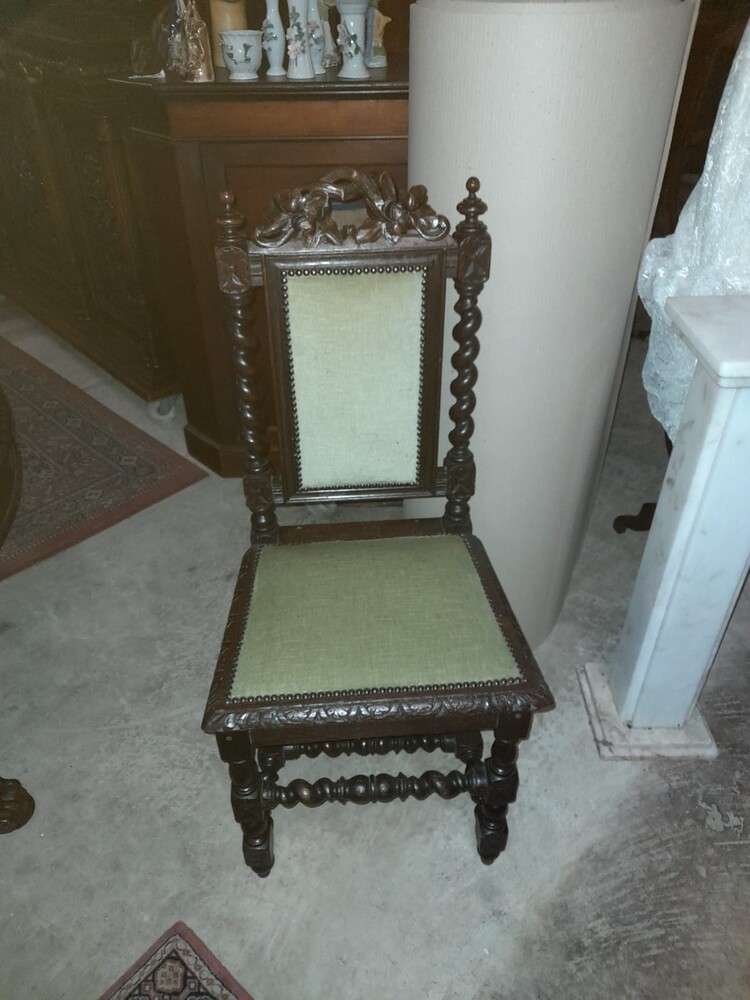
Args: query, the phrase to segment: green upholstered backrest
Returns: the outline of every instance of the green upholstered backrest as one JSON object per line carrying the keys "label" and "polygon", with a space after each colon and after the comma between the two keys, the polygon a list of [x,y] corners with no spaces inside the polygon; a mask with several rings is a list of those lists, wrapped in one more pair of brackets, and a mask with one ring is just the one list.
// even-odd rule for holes
{"label": "green upholstered backrest", "polygon": [[292,272],[284,275],[285,316],[294,443],[301,490],[416,483],[418,474],[420,406],[422,387],[424,269],[404,266],[362,272],[362,268],[321,269],[313,273]]}
{"label": "green upholstered backrest", "polygon": [[350,499],[378,496],[428,495],[435,492],[446,268],[443,247],[413,247],[341,248],[335,253],[302,251],[298,258],[290,250],[266,256],[263,263],[274,370],[274,391],[279,429],[283,493],[287,500]]}

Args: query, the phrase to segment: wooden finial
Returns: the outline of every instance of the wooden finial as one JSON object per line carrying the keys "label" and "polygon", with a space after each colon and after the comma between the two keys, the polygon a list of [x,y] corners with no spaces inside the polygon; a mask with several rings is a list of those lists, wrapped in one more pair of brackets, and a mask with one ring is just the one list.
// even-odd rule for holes
{"label": "wooden finial", "polygon": [[231,245],[245,241],[245,219],[236,207],[236,200],[234,192],[228,190],[220,192],[220,209],[216,219],[218,226],[218,241],[220,245]]}
{"label": "wooden finial", "polygon": [[465,199],[461,201],[457,207],[458,211],[465,217],[465,222],[459,223],[459,229],[467,225],[473,228],[479,225],[479,216],[483,214],[487,211],[487,205],[476,195],[480,188],[480,182],[476,177],[472,176],[466,182],[466,187],[468,195]]}

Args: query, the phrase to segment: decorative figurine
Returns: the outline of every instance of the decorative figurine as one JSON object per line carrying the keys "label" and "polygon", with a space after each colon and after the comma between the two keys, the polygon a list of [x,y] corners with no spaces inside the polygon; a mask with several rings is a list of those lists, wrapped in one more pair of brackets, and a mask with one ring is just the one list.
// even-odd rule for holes
{"label": "decorative figurine", "polygon": [[367,14],[367,41],[365,53],[365,62],[368,68],[382,68],[387,66],[387,56],[383,40],[384,31],[386,26],[392,19],[382,14],[378,8],[379,0],[370,0],[370,5]]}
{"label": "decorative figurine", "polygon": [[196,0],[185,0],[183,23],[183,28],[187,58],[185,80],[192,83],[213,82],[214,74],[208,28],[196,9]]}
{"label": "decorative figurine", "polygon": [[184,31],[184,21],[185,9],[183,0],[171,0],[170,4],[161,21],[159,28],[159,48],[162,55],[164,69],[184,77],[187,71],[187,56],[186,41]]}
{"label": "decorative figurine", "polygon": [[336,68],[341,64],[341,56],[339,50],[334,42],[330,24],[330,10],[336,7],[336,0],[318,0],[318,7],[324,34],[324,51],[322,63],[325,69]]}

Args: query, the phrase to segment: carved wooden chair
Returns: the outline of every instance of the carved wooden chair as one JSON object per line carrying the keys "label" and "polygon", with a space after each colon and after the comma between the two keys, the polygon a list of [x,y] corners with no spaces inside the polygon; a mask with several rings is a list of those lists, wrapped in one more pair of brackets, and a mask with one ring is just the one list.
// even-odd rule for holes
{"label": "carved wooden chair", "polygon": [[[244,487],[251,518],[251,546],[243,559],[203,724],[217,739],[221,757],[229,766],[233,812],[242,829],[245,862],[260,876],[267,876],[274,862],[272,809],[281,806],[382,802],[469,793],[475,804],[477,845],[482,862],[491,863],[507,844],[506,812],[517,791],[516,744],[528,735],[533,713],[553,708],[553,701],[480,542],[472,535],[469,506],[475,480],[470,444],[480,321],[477,299],[489,274],[491,245],[475,178],[467,182],[468,195],[457,208],[464,217],[451,237],[447,219],[434,213],[421,186],[400,198],[390,176],[375,178],[350,169],[330,173],[311,189],[281,192],[250,242],[231,193],[224,193],[216,263],[235,351],[246,464]],[[379,754],[419,749],[453,752],[465,767],[447,773],[358,775],[349,779],[279,782],[281,766],[303,755]],[[429,497],[447,496],[443,518],[279,526],[274,505]],[[445,284],[453,277],[457,291],[451,443],[443,466],[437,463]],[[265,288],[280,455],[280,475],[272,470],[258,363],[259,336],[252,319],[253,288]],[[365,201],[366,217],[360,226],[337,224],[336,205]],[[492,729],[496,738],[485,761],[481,731]]]}

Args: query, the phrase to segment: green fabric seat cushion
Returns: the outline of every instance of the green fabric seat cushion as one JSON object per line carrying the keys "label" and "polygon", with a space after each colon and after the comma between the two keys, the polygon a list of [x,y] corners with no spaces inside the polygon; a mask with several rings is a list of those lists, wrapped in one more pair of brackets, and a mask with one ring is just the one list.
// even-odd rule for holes
{"label": "green fabric seat cushion", "polygon": [[231,691],[233,699],[363,688],[443,684],[519,678],[519,670],[490,605],[464,540],[456,536],[429,536],[355,541],[324,542],[263,547],[260,552],[251,600]]}

